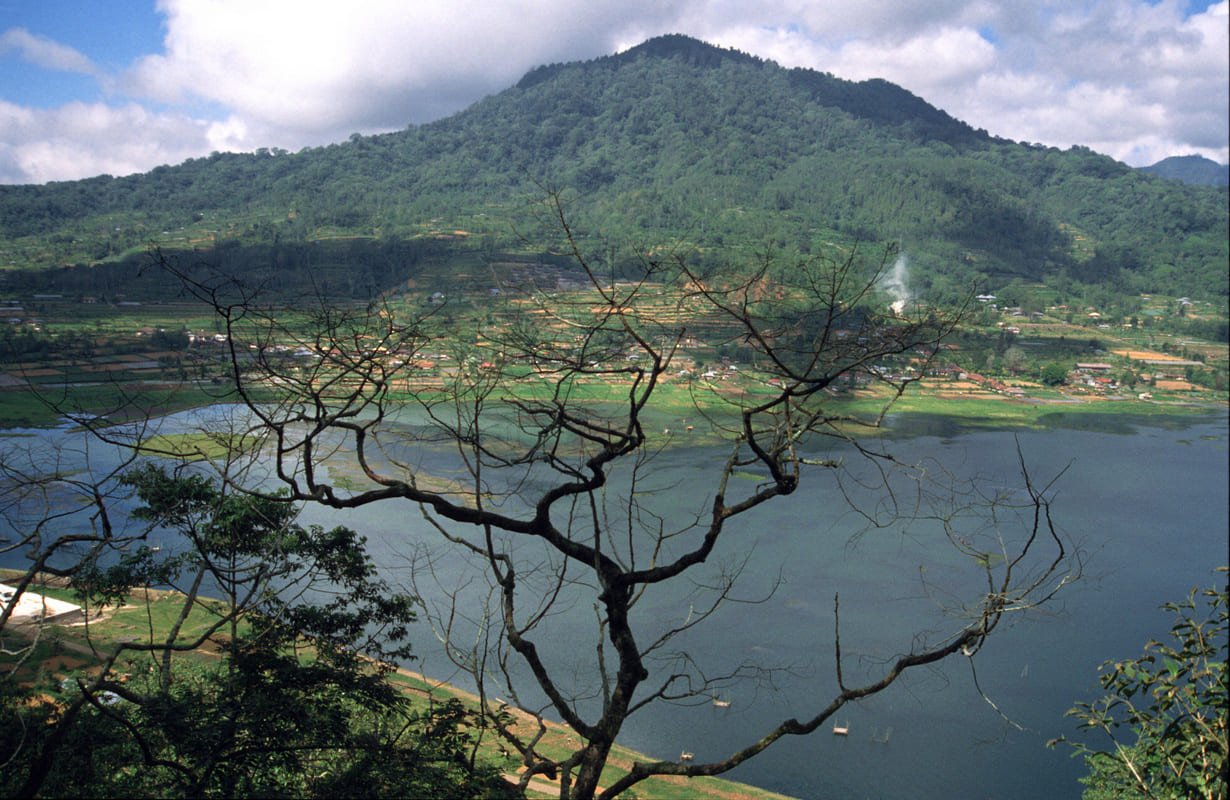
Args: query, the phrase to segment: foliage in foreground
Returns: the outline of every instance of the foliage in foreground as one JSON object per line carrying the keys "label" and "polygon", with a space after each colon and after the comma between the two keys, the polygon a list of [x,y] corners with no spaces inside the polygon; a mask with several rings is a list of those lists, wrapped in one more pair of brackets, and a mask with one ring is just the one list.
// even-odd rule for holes
{"label": "foliage in foreground", "polygon": [[[473,715],[457,701],[417,709],[387,679],[386,658],[408,658],[407,625],[414,621],[414,598],[394,593],[379,579],[359,537],[348,528],[305,528],[296,522],[298,507],[274,497],[252,497],[191,471],[144,464],[119,476],[142,503],[129,516],[144,523],[140,539],[155,531],[176,537],[170,554],[143,545],[126,554],[99,547],[72,569],[68,579],[85,605],[126,601],[150,584],[185,587],[169,624],[157,624],[151,608],[147,635],[125,637],[110,650],[96,637],[89,644],[104,660],[100,673],[54,683],[38,676],[30,687],[9,679],[0,684],[0,765],[0,796],[181,797],[513,797],[496,769],[477,761]],[[203,586],[222,595],[222,602],[202,598]],[[200,653],[201,648],[217,649],[217,658]]]}
{"label": "foliage in foreground", "polygon": [[[67,681],[56,702],[14,709],[12,695],[5,697],[10,723],[0,729],[0,750],[6,758],[0,794],[22,797],[29,771],[8,758],[17,753],[46,750],[52,739],[59,739],[54,768],[37,792],[42,797],[364,797],[368,798],[433,797],[514,797],[495,769],[472,762],[471,714],[456,700],[415,712],[402,701],[385,707],[368,707],[356,701],[346,687],[335,685],[318,665],[297,665],[287,658],[249,653],[212,666],[179,664],[171,691],[153,690],[137,704],[111,694],[86,692]],[[74,696],[87,699],[71,725],[62,725]]]}
{"label": "foliage in foreground", "polygon": [[[1101,686],[1109,694],[1093,703],[1080,703],[1068,713],[1081,721],[1080,728],[1105,732],[1113,746],[1102,751],[1083,743],[1071,743],[1079,753],[1085,754],[1091,774],[1081,780],[1087,785],[1084,800],[1136,799],[1181,800],[1188,798],[1226,798],[1228,785],[1227,700],[1230,695],[1230,678],[1227,671],[1228,594],[1225,585],[1193,592],[1183,601],[1165,604],[1163,608],[1179,616],[1170,630],[1171,642],[1149,640],[1141,657],[1104,664]],[[1136,741],[1124,741],[1122,728],[1126,726]]]}

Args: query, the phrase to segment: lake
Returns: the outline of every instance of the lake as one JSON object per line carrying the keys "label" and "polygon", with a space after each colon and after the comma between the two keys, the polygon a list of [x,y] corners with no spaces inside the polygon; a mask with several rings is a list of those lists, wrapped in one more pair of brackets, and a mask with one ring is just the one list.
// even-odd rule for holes
{"label": "lake", "polygon": [[[1077,732],[1063,715],[1075,702],[1091,700],[1101,662],[1138,655],[1147,639],[1167,632],[1171,622],[1157,607],[1211,581],[1213,568],[1227,562],[1227,420],[1220,416],[1182,422],[1117,417],[1057,419],[1052,430],[1013,433],[962,430],[946,420],[896,419],[897,434],[886,446],[907,464],[933,459],[952,471],[959,484],[980,475],[990,487],[1019,488],[1018,443],[1034,481],[1044,483],[1066,467],[1052,505],[1057,524],[1085,552],[1085,576],[1053,604],[998,631],[971,663],[964,658],[909,675],[881,695],[842,709],[834,722],[849,728],[849,736],[834,736],[830,723],[808,738],[783,741],[725,776],[801,798],[1078,798],[1085,765],[1065,746],[1048,751],[1045,741]],[[836,690],[833,667],[834,595],[839,594],[846,683],[861,669],[873,676],[884,660],[909,649],[912,633],[945,623],[937,604],[959,602],[976,576],[924,520],[851,536],[863,526],[845,507],[838,489],[821,472],[794,495],[768,504],[728,532],[712,562],[730,567],[746,558],[741,580],[742,598],[764,602],[730,604],[704,626],[673,642],[672,651],[687,651],[715,670],[747,663],[789,670],[773,674],[772,684],[744,682],[720,692],[730,706],[651,706],[628,721],[620,742],[659,759],[676,759],[686,749],[701,763],[747,745],[785,718],[808,718],[829,703]],[[700,510],[711,495],[714,470],[725,452],[683,449],[663,454],[652,475],[678,513]],[[349,515],[346,521],[369,536],[373,554],[395,577],[413,544],[435,540],[411,511],[389,509]],[[592,609],[581,604],[540,637],[540,648],[576,657],[557,659],[560,669],[584,671],[596,644]],[[644,636],[679,623],[698,601],[690,585],[651,589],[639,604]],[[433,677],[466,684],[428,636],[422,636],[415,668]],[[441,580],[461,580],[462,571],[441,566]],[[428,603],[442,600],[424,590]]]}
{"label": "lake", "polygon": [[[1101,662],[1137,656],[1148,638],[1164,636],[1171,621],[1156,607],[1212,580],[1212,569],[1227,562],[1227,420],[1224,413],[1180,421],[1121,417],[1054,417],[1051,430],[1012,433],[965,430],[945,419],[897,418],[887,446],[903,463],[945,465],[960,488],[977,479],[991,492],[1019,489],[1018,445],[1034,481],[1043,483],[1066,468],[1055,489],[1052,511],[1060,528],[1085,554],[1085,577],[1047,608],[1000,629],[976,656],[910,674],[882,694],[846,708],[811,737],[783,741],[725,776],[801,798],[1078,798],[1085,765],[1064,747],[1048,751],[1045,741],[1076,732],[1062,714],[1076,702],[1092,700]],[[771,681],[731,683],[719,696],[730,705],[652,706],[630,719],[619,741],[656,758],[672,759],[689,750],[699,763],[747,745],[787,717],[807,718],[829,703],[836,690],[833,666],[834,596],[840,597],[840,626],[847,685],[877,673],[884,661],[908,649],[915,631],[953,629],[944,609],[978,597],[977,566],[955,552],[926,518],[866,531],[831,477],[820,471],[793,496],[769,503],[727,532],[706,576],[741,567],[739,602],[728,604],[703,626],[672,640],[663,655],[687,652],[717,672],[748,664],[774,670]],[[410,504],[388,504],[347,514],[310,509],[304,521],[349,524],[368,537],[373,556],[394,581],[404,581],[411,554],[440,540]],[[655,505],[667,527],[705,506],[722,451],[683,447],[663,454],[650,475],[661,494],[638,493],[639,502]],[[591,607],[580,604],[552,619],[539,644],[583,685],[596,641]],[[648,590],[637,607],[643,637],[671,628],[702,606],[706,593],[689,582]],[[415,638],[420,659],[409,666],[432,677],[465,685],[424,627]],[[465,566],[444,558],[436,574],[443,584],[464,580]],[[846,483],[844,492],[866,508],[883,494]],[[71,443],[76,433],[38,432],[38,441]],[[426,452],[420,457],[428,467],[446,465],[445,456]],[[444,596],[420,582],[426,603],[439,603]],[[849,736],[834,736],[832,721],[849,728]],[[856,461],[851,451],[825,452]],[[911,483],[895,483],[905,499]],[[2,565],[19,566],[10,553]]]}

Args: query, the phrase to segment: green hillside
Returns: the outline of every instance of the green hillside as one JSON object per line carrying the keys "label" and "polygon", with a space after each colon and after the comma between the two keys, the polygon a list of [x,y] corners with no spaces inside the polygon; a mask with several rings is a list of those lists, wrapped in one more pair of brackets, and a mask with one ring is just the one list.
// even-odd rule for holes
{"label": "green hillside", "polygon": [[1190,155],[1170,157],[1142,169],[1142,170],[1166,179],[1177,180],[1187,184],[1213,186],[1230,186],[1230,165],[1219,164],[1201,156]]}
{"label": "green hillside", "polygon": [[[0,188],[0,250],[10,271],[0,291],[53,290],[102,294],[126,287],[149,243],[214,259],[224,249],[226,264],[300,279],[316,270],[337,271],[332,291],[362,295],[412,278],[425,263],[481,265],[524,248],[521,231],[544,248],[552,243],[529,223],[526,204],[540,196],[539,182],[571,191],[573,223],[599,247],[686,245],[695,259],[719,263],[772,247],[789,258],[861,242],[898,242],[910,258],[913,291],[933,300],[1012,285],[1045,283],[1075,297],[1164,293],[1214,299],[1228,296],[1227,190],[1166,181],[1080,147],[1068,151],[993,138],[882,79],[855,83],[812,70],[793,69],[679,36],[667,36],[612,57],[536,68],[514,86],[430,125],[294,153],[218,154],[134,176]],[[348,243],[322,259],[312,243],[323,239]],[[635,271],[636,262],[612,250],[612,271]],[[46,272],[48,267],[108,263],[120,266]],[[44,270],[37,279],[13,270]]]}

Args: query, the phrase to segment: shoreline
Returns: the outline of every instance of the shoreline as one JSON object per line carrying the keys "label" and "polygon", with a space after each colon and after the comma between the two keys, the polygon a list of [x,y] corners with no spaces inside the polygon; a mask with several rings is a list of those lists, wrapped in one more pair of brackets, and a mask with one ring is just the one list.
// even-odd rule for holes
{"label": "shoreline", "polygon": [[[691,785],[703,796],[724,800],[795,800],[789,796],[719,777],[688,777],[664,775],[651,777],[638,784],[638,795],[647,799],[678,796],[678,787]],[[405,681],[391,681],[399,691],[430,701],[437,693],[455,697],[471,707],[478,707],[480,699],[476,693],[411,669],[393,664],[384,664]],[[566,723],[535,716],[511,705],[505,708],[516,720],[516,725],[538,726],[539,722],[546,731],[540,744],[575,749],[578,737]],[[95,655],[89,646],[66,640],[61,644],[67,653],[54,655],[40,663],[51,673],[96,669],[96,665],[88,662]],[[65,580],[54,575],[38,574],[23,594],[23,602],[31,602],[25,595],[32,594],[58,605],[66,603],[42,595],[41,589],[50,588],[66,589]],[[617,743],[612,749],[608,764],[614,769],[627,771],[635,760],[650,763],[657,761]],[[527,797],[558,797],[559,783],[540,775],[528,781]],[[126,601],[123,605],[92,609],[88,625],[95,626],[104,625],[118,611],[142,607],[140,597],[136,602]],[[179,594],[175,589],[146,589],[136,591],[152,602]],[[14,568],[0,567],[0,583],[9,585],[20,580],[26,573]],[[86,620],[62,621],[47,619],[45,624],[61,626],[71,631],[83,628]],[[7,623],[16,634],[26,632],[32,625],[16,618],[15,614]],[[525,767],[521,765],[516,771],[504,773],[507,780],[516,783]],[[667,784],[675,788],[654,792],[652,783]],[[205,646],[194,652],[218,655]],[[504,749],[499,739],[493,736],[494,747]]]}

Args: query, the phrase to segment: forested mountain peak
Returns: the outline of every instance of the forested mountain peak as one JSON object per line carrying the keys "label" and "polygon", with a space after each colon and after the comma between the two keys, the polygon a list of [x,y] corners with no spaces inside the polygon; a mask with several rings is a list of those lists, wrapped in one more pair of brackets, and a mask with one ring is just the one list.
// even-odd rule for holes
{"label": "forested mountain peak", "polygon": [[576,194],[569,208],[577,231],[613,246],[687,241],[698,259],[738,259],[771,246],[790,259],[860,242],[895,242],[910,254],[916,291],[935,298],[957,297],[976,283],[992,291],[1013,281],[1097,287],[1123,293],[1171,290],[1194,296],[1227,296],[1228,226],[1225,190],[1166,181],[1079,146],[1065,151],[991,137],[885,80],[850,81],[814,70],[796,69],[673,34],[603,58],[535,68],[515,85],[438,122],[294,153],[216,154],[142,175],[0,189],[0,250],[8,251],[11,268],[108,261],[183,229],[278,248],[342,233],[393,245],[432,234],[442,218],[480,236],[457,237],[449,247],[493,253],[515,240],[515,211],[545,183]]}
{"label": "forested mountain peak", "polygon": [[725,62],[749,65],[757,65],[765,63],[763,59],[732,48],[723,48],[680,34],[669,34],[650,39],[621,53],[606,58],[617,64],[644,57],[653,58],[681,58],[696,66],[713,67]]}
{"label": "forested mountain peak", "polygon": [[[653,38],[619,53],[598,58],[585,63],[593,67],[617,69],[641,59],[680,59],[692,66],[707,68],[717,67],[724,63],[755,65],[766,63],[761,59],[734,49],[723,48],[680,34],[669,34]],[[573,64],[552,64],[537,67],[529,71],[517,84],[517,88],[524,89],[547,80],[561,69]]]}
{"label": "forested mountain peak", "polygon": [[874,78],[858,82],[841,79],[831,74],[806,68],[783,69],[775,63],[734,49],[723,48],[680,34],[670,34],[653,38],[622,52],[585,62],[545,65],[531,70],[515,85],[517,90],[526,90],[554,79],[570,68],[594,71],[620,69],[644,60],[678,61],[690,68],[712,70],[727,66],[733,69],[750,68],[741,75],[747,80],[754,80],[762,68],[788,75],[789,85],[797,91],[799,100],[841,110],[855,117],[881,124],[908,127],[906,134],[917,138],[943,141],[953,145],[984,143],[990,138],[985,131],[977,131],[903,88],[884,79]]}

